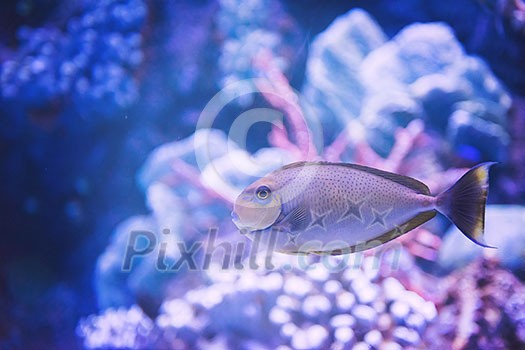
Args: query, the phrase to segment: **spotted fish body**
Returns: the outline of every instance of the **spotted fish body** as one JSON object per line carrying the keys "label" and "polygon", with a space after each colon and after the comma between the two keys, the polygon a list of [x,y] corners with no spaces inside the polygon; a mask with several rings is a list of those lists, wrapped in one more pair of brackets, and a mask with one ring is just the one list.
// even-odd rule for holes
{"label": "spotted fish body", "polygon": [[[287,253],[318,253],[340,254],[368,249],[395,238],[431,219],[439,211],[451,218],[468,237],[479,244],[484,245],[482,240],[484,209],[487,193],[488,168],[492,163],[486,163],[472,169],[451,189],[436,197],[432,196],[426,185],[412,178],[354,164],[319,162],[301,162],[291,164],[277,170],[247,187],[236,201],[233,214],[234,222],[241,231],[254,239],[275,236],[271,243],[276,250]],[[463,208],[453,208],[458,199],[467,201]]]}

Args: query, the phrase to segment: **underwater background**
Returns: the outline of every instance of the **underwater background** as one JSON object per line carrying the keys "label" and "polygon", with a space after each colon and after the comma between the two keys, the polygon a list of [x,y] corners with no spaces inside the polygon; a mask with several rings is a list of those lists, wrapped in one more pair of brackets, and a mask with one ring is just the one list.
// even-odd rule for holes
{"label": "underwater background", "polygon": [[[0,5],[0,349],[430,349],[525,349],[525,3],[521,0],[336,1],[240,0],[163,1],[147,0],[14,0]],[[360,254],[333,257],[277,255],[270,257],[255,254],[250,242],[236,231],[230,216],[233,198],[251,181],[289,162],[308,159],[353,162],[416,177],[437,194],[455,182],[467,169],[482,161],[498,161],[491,171],[486,221],[486,242],[498,249],[485,249],[473,244],[442,216],[385,245]]]}

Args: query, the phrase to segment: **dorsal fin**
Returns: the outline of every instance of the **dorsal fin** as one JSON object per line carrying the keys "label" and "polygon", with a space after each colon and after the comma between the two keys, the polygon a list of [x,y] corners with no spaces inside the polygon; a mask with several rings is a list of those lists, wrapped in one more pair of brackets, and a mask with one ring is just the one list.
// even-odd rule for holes
{"label": "dorsal fin", "polygon": [[301,161],[286,165],[276,171],[279,171],[307,166],[312,166],[316,165],[321,166],[326,165],[347,167],[355,170],[369,173],[389,180],[397,183],[413,190],[421,194],[430,195],[430,190],[425,184],[413,178],[377,169],[361,165],[346,163],[338,163],[323,161],[307,162],[309,161]]}

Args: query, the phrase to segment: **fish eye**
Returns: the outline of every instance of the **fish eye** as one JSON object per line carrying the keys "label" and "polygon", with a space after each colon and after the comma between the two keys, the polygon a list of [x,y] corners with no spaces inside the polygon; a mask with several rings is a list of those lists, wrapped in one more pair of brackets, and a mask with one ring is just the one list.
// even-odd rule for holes
{"label": "fish eye", "polygon": [[266,186],[261,186],[257,188],[256,193],[257,198],[261,200],[265,200],[268,199],[271,193],[271,190]]}

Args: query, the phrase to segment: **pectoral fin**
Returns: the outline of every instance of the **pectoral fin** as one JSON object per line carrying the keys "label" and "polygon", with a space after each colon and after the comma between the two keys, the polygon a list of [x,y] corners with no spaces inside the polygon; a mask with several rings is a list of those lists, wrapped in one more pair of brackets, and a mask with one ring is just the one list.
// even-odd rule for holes
{"label": "pectoral fin", "polygon": [[305,206],[300,205],[295,207],[292,211],[283,217],[278,224],[273,227],[275,228],[287,232],[301,231],[305,229],[308,225],[308,221],[309,215],[308,211]]}

